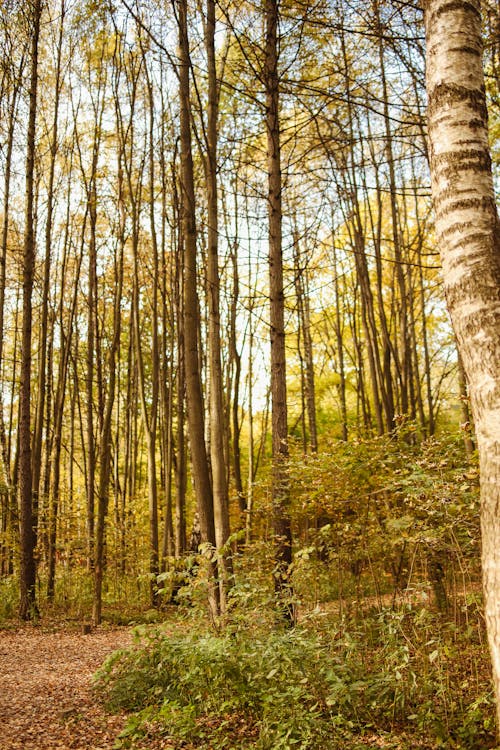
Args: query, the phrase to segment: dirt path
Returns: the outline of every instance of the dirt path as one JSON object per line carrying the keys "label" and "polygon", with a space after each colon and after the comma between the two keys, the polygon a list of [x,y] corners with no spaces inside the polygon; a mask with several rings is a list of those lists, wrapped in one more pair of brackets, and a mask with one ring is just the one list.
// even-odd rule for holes
{"label": "dirt path", "polygon": [[87,635],[66,630],[48,632],[32,626],[23,626],[15,631],[0,631],[0,750],[112,750],[123,723],[123,717],[107,715],[92,696],[91,677],[109,653],[127,645],[131,642],[131,631],[125,628],[109,630],[97,629]]}

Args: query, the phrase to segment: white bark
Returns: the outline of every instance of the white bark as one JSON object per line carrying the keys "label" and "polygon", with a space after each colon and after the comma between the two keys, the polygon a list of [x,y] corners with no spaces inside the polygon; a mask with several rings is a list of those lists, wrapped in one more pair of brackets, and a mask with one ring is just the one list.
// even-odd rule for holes
{"label": "white bark", "polygon": [[486,618],[498,707],[500,703],[500,364],[500,229],[494,194],[488,139],[482,58],[480,0],[428,0],[425,4],[427,51],[427,86],[429,101],[428,114],[432,187],[435,210],[437,242],[441,255],[447,301],[468,382],[480,456],[481,493],[482,559]]}

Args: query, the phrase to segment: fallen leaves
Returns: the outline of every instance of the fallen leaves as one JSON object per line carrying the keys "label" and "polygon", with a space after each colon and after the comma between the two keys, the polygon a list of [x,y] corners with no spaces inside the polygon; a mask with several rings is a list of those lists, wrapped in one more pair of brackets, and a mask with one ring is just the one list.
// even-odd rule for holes
{"label": "fallen leaves", "polygon": [[61,629],[54,632],[45,632],[33,626],[23,625],[16,631],[0,631],[0,750],[111,750],[123,725],[123,716],[108,716],[92,694],[91,683],[92,675],[111,651],[130,645],[132,632],[125,628],[109,630],[98,628],[87,634]]}

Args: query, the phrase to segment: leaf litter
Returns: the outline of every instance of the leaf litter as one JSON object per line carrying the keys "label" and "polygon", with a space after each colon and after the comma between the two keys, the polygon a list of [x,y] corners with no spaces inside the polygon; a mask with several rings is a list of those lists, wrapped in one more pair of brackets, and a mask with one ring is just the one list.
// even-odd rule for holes
{"label": "leaf litter", "polygon": [[99,627],[87,634],[59,626],[51,632],[36,626],[23,624],[15,630],[0,631],[0,750],[112,750],[124,723],[124,715],[108,715],[92,693],[92,676],[108,655],[115,650],[130,645],[133,636],[130,628],[110,629]]}

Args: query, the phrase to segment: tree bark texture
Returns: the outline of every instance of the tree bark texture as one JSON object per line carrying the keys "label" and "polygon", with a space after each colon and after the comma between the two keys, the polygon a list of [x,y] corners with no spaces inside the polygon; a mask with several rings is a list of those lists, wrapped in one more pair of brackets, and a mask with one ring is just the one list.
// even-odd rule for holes
{"label": "tree bark texture", "polygon": [[486,619],[497,701],[497,714],[500,722],[500,462],[500,228],[494,195],[488,139],[482,56],[480,0],[464,0],[451,3],[446,0],[430,0],[424,4],[427,46],[427,78],[430,157],[437,240],[441,254],[446,297],[468,383],[480,458],[481,495],[482,559]]}
{"label": "tree bark texture", "polygon": [[224,444],[225,423],[221,357],[220,292],[219,258],[218,251],[218,194],[217,175],[218,99],[215,48],[215,39],[216,17],[214,0],[207,0],[206,44],[208,76],[207,149],[206,165],[207,209],[208,220],[207,235],[208,252],[207,269],[209,324],[209,339],[210,407],[209,411],[211,466],[212,474],[215,538],[218,551],[219,586],[221,609],[222,614],[226,607],[226,597],[232,571],[232,563],[229,549],[225,546],[230,535],[228,490],[226,462],[227,455]]}

